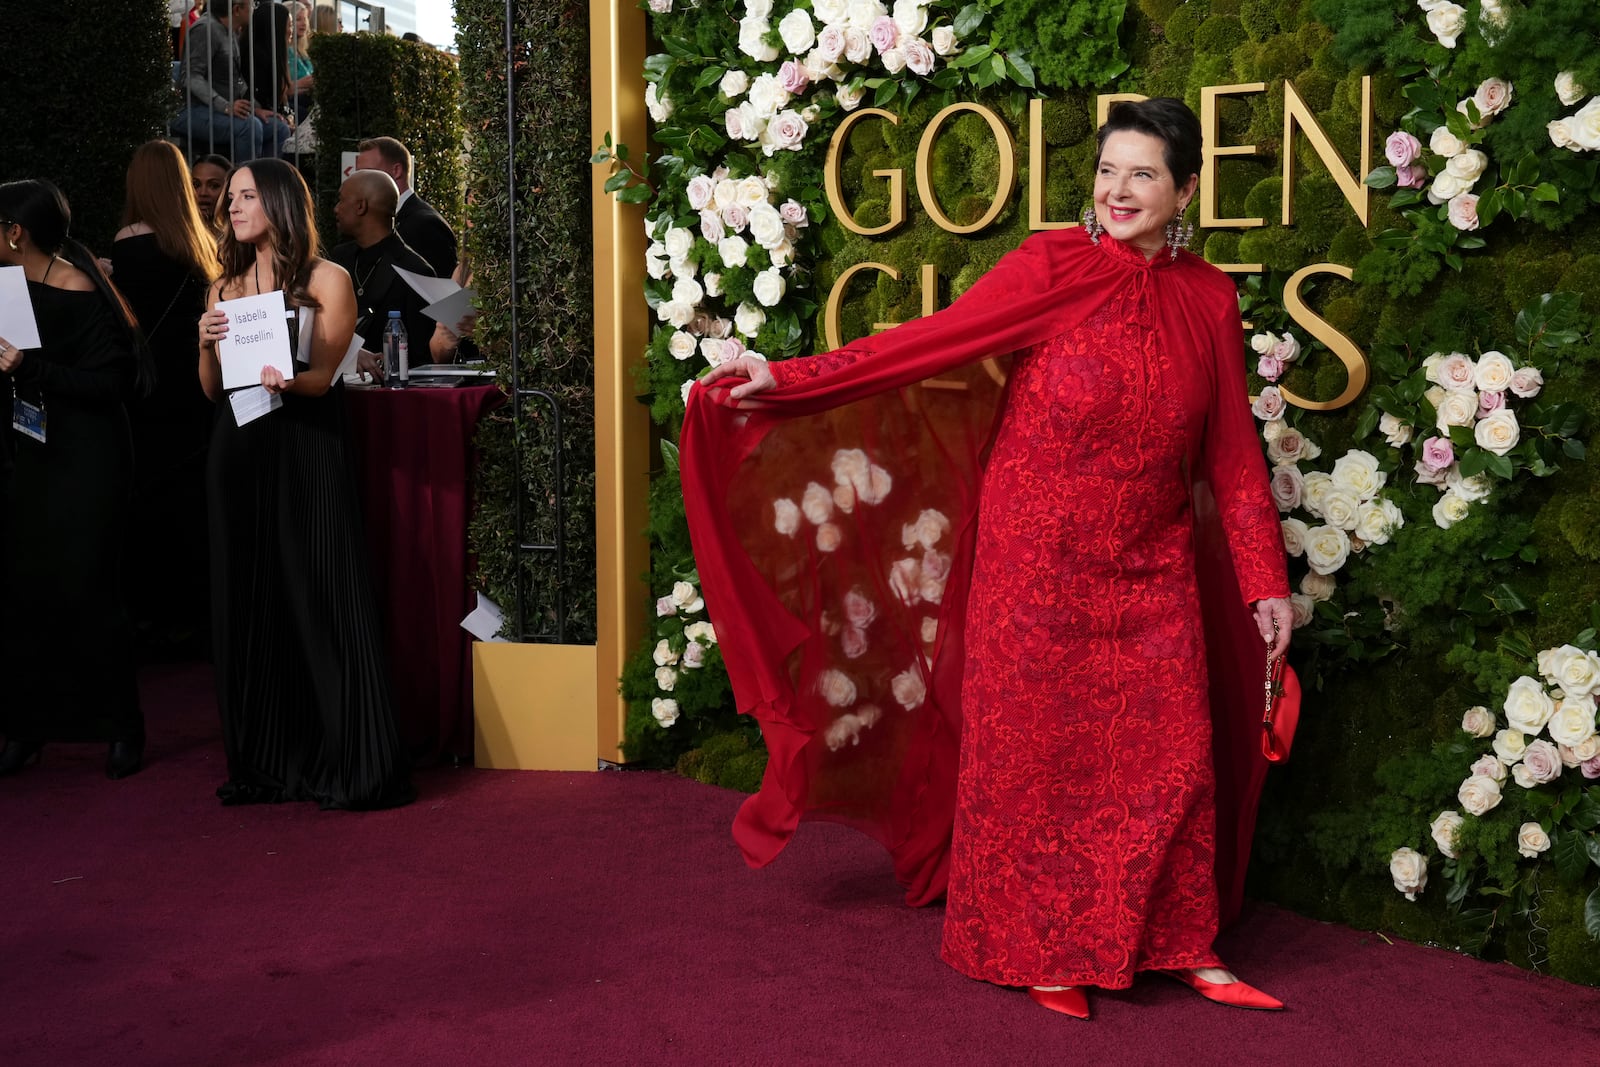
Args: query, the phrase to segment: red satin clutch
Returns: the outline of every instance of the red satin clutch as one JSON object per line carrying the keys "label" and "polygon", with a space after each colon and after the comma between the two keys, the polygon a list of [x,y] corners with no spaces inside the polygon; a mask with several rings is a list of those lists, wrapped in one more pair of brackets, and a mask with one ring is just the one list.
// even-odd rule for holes
{"label": "red satin clutch", "polygon": [[1289,756],[1298,720],[1301,698],[1301,691],[1297,676],[1287,664],[1284,656],[1268,659],[1265,677],[1262,746],[1263,755],[1268,762],[1279,763],[1286,761]]}

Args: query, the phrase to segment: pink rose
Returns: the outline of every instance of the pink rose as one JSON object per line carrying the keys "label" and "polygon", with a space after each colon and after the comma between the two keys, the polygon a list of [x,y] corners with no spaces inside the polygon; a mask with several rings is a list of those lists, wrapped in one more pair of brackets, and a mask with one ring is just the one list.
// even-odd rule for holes
{"label": "pink rose", "polygon": [[1470,358],[1461,353],[1451,353],[1439,362],[1436,369],[1438,382],[1447,389],[1458,390],[1474,388],[1476,381],[1476,365]]}
{"label": "pink rose", "polygon": [[794,226],[803,228],[809,224],[806,208],[797,201],[790,199],[780,206],[779,213],[785,222]]}
{"label": "pink rose", "polygon": [[1422,147],[1418,139],[1410,133],[1403,131],[1396,131],[1387,138],[1385,145],[1385,154],[1388,162],[1398,168],[1408,166],[1416,161],[1421,155]]}
{"label": "pink rose", "polygon": [[1510,103],[1513,93],[1513,86],[1499,78],[1491,77],[1480,84],[1473,98],[1481,116],[1486,118],[1502,113]]}
{"label": "pink rose", "polygon": [[1582,774],[1585,778],[1592,779],[1600,778],[1600,754],[1582,762],[1579,767]]}
{"label": "pink rose", "polygon": [[663,596],[656,601],[656,617],[672,616],[677,614],[677,609],[676,604],[671,596]]}
{"label": "pink rose", "polygon": [[783,63],[778,72],[778,80],[783,89],[792,94],[802,94],[810,84],[810,78],[803,65],[795,61],[791,60]]}
{"label": "pink rose", "polygon": [[1274,343],[1268,354],[1282,363],[1287,364],[1294,361],[1301,352],[1300,344],[1291,333],[1286,332],[1283,336]]}
{"label": "pink rose", "polygon": [[1257,375],[1270,382],[1276,382],[1281,376],[1284,370],[1284,366],[1281,360],[1269,355],[1259,357],[1257,368]]}
{"label": "pink rose", "polygon": [[919,76],[926,76],[932,72],[935,62],[934,52],[926,42],[919,38],[912,38],[905,47],[906,67],[913,73]]}
{"label": "pink rose", "polygon": [[1479,226],[1477,207],[1479,199],[1476,195],[1469,193],[1460,193],[1448,201],[1448,217],[1451,224],[1459,230],[1468,231],[1476,230]]}
{"label": "pink rose", "polygon": [[746,347],[742,340],[734,336],[729,336],[722,339],[721,359],[725,362],[739,357],[746,351]]}
{"label": "pink rose", "polygon": [[869,642],[865,631],[854,626],[845,628],[841,633],[840,640],[842,650],[847,658],[854,659],[858,658],[867,651]]}
{"label": "pink rose", "polygon": [[1504,393],[1499,391],[1484,391],[1478,396],[1479,404],[1478,415],[1480,419],[1491,413],[1504,407]]}
{"label": "pink rose", "polygon": [[1273,469],[1270,482],[1270,493],[1279,511],[1288,512],[1300,505],[1303,489],[1303,476],[1297,468],[1291,465],[1277,467]]}
{"label": "pink rose", "polygon": [[1452,465],[1455,460],[1451,443],[1449,439],[1435,436],[1428,439],[1423,445],[1421,463],[1427,466],[1431,471],[1438,472],[1443,471]]}
{"label": "pink rose", "polygon": [[846,43],[844,32],[840,26],[828,25],[823,28],[816,39],[815,56],[825,65],[835,63],[844,52]]}
{"label": "pink rose", "polygon": [[729,138],[736,141],[745,139],[743,118],[739,109],[735,108],[725,111],[725,128]]}
{"label": "pink rose", "polygon": [[1418,483],[1438,487],[1444,487],[1450,468],[1440,469],[1435,469],[1427,465],[1426,461],[1418,460],[1415,464],[1414,469]]}
{"label": "pink rose", "polygon": [[725,234],[721,217],[715,210],[704,210],[700,212],[701,224],[701,234],[707,242],[715,243],[721,240]]}
{"label": "pink rose", "polygon": [[865,629],[876,618],[876,606],[870,599],[856,589],[853,589],[844,596],[844,604],[845,614],[854,628]]}
{"label": "pink rose", "polygon": [[1537,783],[1547,783],[1556,779],[1560,776],[1562,765],[1558,749],[1549,741],[1541,738],[1528,744],[1523,755],[1522,766],[1526,768],[1527,776]]}
{"label": "pink rose", "polygon": [[1512,393],[1520,398],[1530,398],[1535,396],[1540,392],[1543,382],[1542,373],[1537,367],[1525,366],[1515,370],[1511,379],[1509,388]]}
{"label": "pink rose", "polygon": [[893,18],[887,15],[878,17],[873,23],[869,31],[869,37],[873,46],[881,53],[894,49],[899,37],[900,31],[898,25]]}
{"label": "pink rose", "polygon": [[1259,419],[1263,421],[1271,421],[1278,418],[1284,413],[1285,403],[1279,390],[1274,386],[1265,387],[1252,406],[1252,413]]}
{"label": "pink rose", "polygon": [[687,184],[686,191],[692,209],[698,212],[706,208],[713,197],[715,184],[709,176],[701,174],[692,178]]}
{"label": "pink rose", "polygon": [[736,234],[743,231],[748,226],[748,211],[740,204],[731,204],[722,208],[722,219],[729,229]]}
{"label": "pink rose", "polygon": [[1429,176],[1425,166],[1414,165],[1403,165],[1396,168],[1397,185],[1402,188],[1419,189],[1428,184]]}

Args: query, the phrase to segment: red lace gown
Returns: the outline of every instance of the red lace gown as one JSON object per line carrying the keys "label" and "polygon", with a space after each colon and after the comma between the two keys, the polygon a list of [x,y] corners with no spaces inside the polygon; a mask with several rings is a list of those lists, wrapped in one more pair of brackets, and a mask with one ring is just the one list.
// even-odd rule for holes
{"label": "red lace gown", "polygon": [[[914,903],[949,891],[942,957],[967,976],[1007,985],[1089,984],[1123,988],[1139,969],[1216,965],[1211,945],[1219,924],[1216,781],[1194,501],[1214,496],[1231,565],[1225,616],[1248,636],[1247,603],[1288,592],[1277,512],[1246,403],[1240,333],[1231,282],[1188,255],[1147,260],[1107,237],[1092,246],[1080,231],[1037,236],[943,313],[821,356],[774,367],[780,387],[748,414],[691,402],[684,430],[686,500],[708,604],[715,616],[741,708],[761,717],[772,756],[761,794],[747,804],[734,831],[752,865],[770,861],[804,813],[855,824],[885,842]],[[785,542],[760,526],[772,523],[769,500],[798,490],[833,445],[858,448],[897,479],[877,507],[825,517],[844,531],[821,550]],[[990,423],[975,400],[952,416],[943,393],[926,388],[886,392],[861,380],[882,373],[892,390],[1023,340]],[[921,598],[895,578],[931,505],[951,526],[924,528],[934,567],[951,575]],[[905,698],[903,662],[921,660],[927,693]]]}

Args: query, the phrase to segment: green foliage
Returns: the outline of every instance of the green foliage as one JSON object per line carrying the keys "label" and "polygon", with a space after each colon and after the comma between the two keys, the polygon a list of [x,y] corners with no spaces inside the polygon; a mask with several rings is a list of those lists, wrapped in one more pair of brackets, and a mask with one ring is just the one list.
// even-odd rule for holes
{"label": "green foliage", "polygon": [[[456,0],[463,94],[462,119],[473,132],[465,249],[480,297],[479,345],[506,387],[516,358],[522,384],[552,392],[561,404],[562,436],[557,442],[546,408],[530,399],[521,438],[514,441],[508,406],[486,419],[479,436],[478,505],[470,531],[478,565],[477,583],[510,614],[520,580],[529,605],[525,628],[529,634],[553,634],[556,596],[565,593],[569,643],[595,640],[594,459],[592,316],[592,240],[590,216],[588,25],[584,8],[526,0],[517,5],[515,106],[517,139],[514,158],[507,157],[504,4],[498,0]],[[530,558],[520,576],[516,572],[514,506],[519,495],[525,504],[526,536],[535,543],[550,543],[559,536],[567,546],[567,572],[561,576],[546,558]],[[510,347],[511,275],[508,241],[516,243],[519,292],[517,349]],[[566,530],[556,530],[553,503],[559,496],[566,504]],[[564,466],[565,484],[555,484],[553,459],[559,447]],[[506,174],[515,167],[515,231],[508,218],[513,205]],[[520,452],[522,483],[514,474]]]}
{"label": "green foliage", "polygon": [[407,145],[414,157],[413,185],[458,231],[462,214],[462,153],[461,80],[454,58],[429,46],[379,34],[314,34],[309,47],[317,72],[317,131],[320,150],[317,157],[318,226],[328,246],[339,241],[332,214],[341,179],[341,152],[354,152],[360,139],[391,135]]}
{"label": "green foliage", "polygon": [[51,180],[61,188],[73,210],[72,234],[100,254],[107,254],[121,215],[127,164],[138,145],[162,135],[180,103],[172,82],[165,5],[156,0],[89,0],[71,5],[8,3],[0,7],[0,39],[11,43],[6,60],[4,99],[5,127],[0,134],[0,182],[34,177]]}
{"label": "green foliage", "polygon": [[1104,85],[1128,69],[1128,63],[1117,41],[1124,17],[1127,0],[1010,0],[1002,5],[997,4],[992,26],[998,38],[1012,43],[1031,42],[1030,55],[1040,84],[1059,88],[1074,88]]}

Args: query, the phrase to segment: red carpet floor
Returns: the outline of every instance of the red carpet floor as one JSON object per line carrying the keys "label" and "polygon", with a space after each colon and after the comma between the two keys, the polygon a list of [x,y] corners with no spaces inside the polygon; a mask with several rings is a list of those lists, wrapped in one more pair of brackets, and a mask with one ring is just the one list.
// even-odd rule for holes
{"label": "red carpet floor", "polygon": [[1282,1015],[1215,1007],[1174,983],[1149,978],[1125,993],[1096,996],[1089,1024],[1043,1012],[1019,993],[965,980],[936,959],[941,911],[904,909],[877,846],[841,827],[810,824],[771,869],[747,871],[727,835],[739,796],[663,774],[428,771],[418,778],[423,798],[406,810],[360,815],[319,812],[308,806],[222,809],[211,795],[224,773],[206,672],[189,667],[151,672],[144,686],[152,734],[147,770],[119,784],[102,778],[103,748],[59,746],[19,777],[0,782],[0,1064],[873,1064],[1373,1064],[1600,1064],[1600,992],[1257,907],[1221,947],[1240,973],[1290,1003]]}

